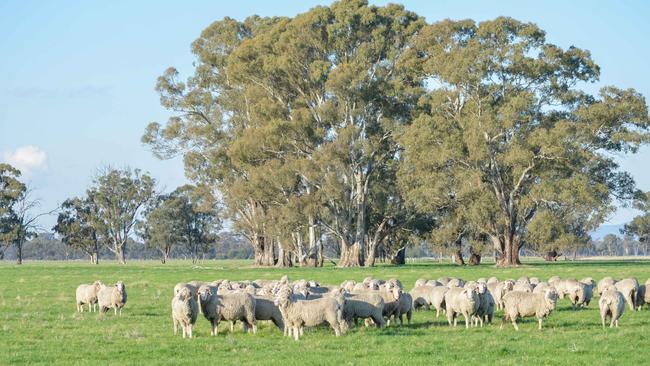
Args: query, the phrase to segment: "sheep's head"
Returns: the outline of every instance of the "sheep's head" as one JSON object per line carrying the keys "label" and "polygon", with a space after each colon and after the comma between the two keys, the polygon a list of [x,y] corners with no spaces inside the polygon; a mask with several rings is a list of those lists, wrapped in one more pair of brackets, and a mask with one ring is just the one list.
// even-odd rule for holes
{"label": "sheep's head", "polygon": [[555,305],[556,301],[557,301],[558,297],[557,291],[553,287],[549,287],[545,292],[545,297],[546,301]]}
{"label": "sheep's head", "polygon": [[115,286],[119,292],[124,292],[125,290],[125,286],[123,282],[122,281],[118,281]]}
{"label": "sheep's head", "polygon": [[475,293],[476,295],[475,289],[468,288],[464,288],[461,293],[464,296],[471,302],[475,302]]}
{"label": "sheep's head", "polygon": [[103,287],[105,285],[100,281],[98,280],[94,282],[93,285],[96,291],[97,291]]}
{"label": "sheep's head", "polygon": [[485,294],[487,290],[487,286],[485,283],[481,282],[479,282],[476,287],[476,292],[479,294]]}
{"label": "sheep's head", "polygon": [[289,283],[289,279],[287,275],[283,275],[280,280],[279,282],[282,284],[287,284]]}
{"label": "sheep's head", "polygon": [[283,307],[287,305],[290,301],[290,296],[291,298],[292,293],[291,289],[287,286],[285,286],[280,289],[276,295],[274,303],[276,306]]}
{"label": "sheep's head", "polygon": [[514,281],[510,280],[505,280],[504,283],[503,289],[506,291],[512,291],[514,287],[515,284]]}
{"label": "sheep's head", "polygon": [[207,301],[212,294],[211,290],[209,286],[201,286],[198,291],[198,294],[201,301]]}
{"label": "sheep's head", "polygon": [[308,286],[311,287],[320,287],[320,283],[317,282],[313,280],[311,280],[308,282]]}
{"label": "sheep's head", "polygon": [[293,293],[299,294],[303,296],[306,300],[309,296],[309,291],[308,287],[304,286],[295,286],[293,290]]}

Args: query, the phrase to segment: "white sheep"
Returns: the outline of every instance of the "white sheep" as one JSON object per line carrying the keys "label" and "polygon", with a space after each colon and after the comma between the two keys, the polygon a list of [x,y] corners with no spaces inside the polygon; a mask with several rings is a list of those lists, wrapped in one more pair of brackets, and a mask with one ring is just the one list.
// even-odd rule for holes
{"label": "white sheep", "polygon": [[193,334],[192,330],[197,318],[198,310],[198,306],[194,296],[193,296],[188,288],[184,287],[173,297],[171,304],[172,311],[173,331],[174,335],[178,335],[178,326],[180,325],[182,329],[182,338],[187,337],[192,338]]}
{"label": "white sheep", "polygon": [[479,298],[479,307],[476,313],[475,320],[475,325],[477,325],[476,323],[480,322],[482,328],[484,322],[492,323],[494,311],[495,302],[493,297],[487,288],[486,283],[482,282],[479,282],[476,288],[477,293]]}
{"label": "white sheep", "polygon": [[554,286],[558,294],[559,298],[567,297],[570,301],[574,310],[579,306],[585,303],[586,295],[586,285],[574,279],[562,279],[554,282]]}
{"label": "white sheep", "polygon": [[614,286],[616,282],[616,280],[611,277],[608,276],[603,278],[598,282],[597,287],[598,292],[599,296],[600,296],[607,286]]}
{"label": "white sheep", "polygon": [[493,291],[492,288],[488,287],[494,298],[496,305],[499,310],[503,308],[503,299],[505,295],[513,290],[515,283],[511,280],[506,280],[495,285]]}
{"label": "white sheep", "polygon": [[417,280],[416,281],[414,287],[417,287],[426,285],[427,281],[426,279],[421,278]]}
{"label": "white sheep", "polygon": [[88,304],[88,312],[96,312],[96,305],[98,301],[98,293],[100,289],[105,285],[100,281],[96,281],[92,284],[82,284],[77,287],[76,292],[76,303],[78,312],[83,312],[83,305]]}
{"label": "white sheep", "polygon": [[529,281],[522,281],[518,280],[514,285],[512,290],[515,291],[529,292],[533,292],[534,286],[531,285]]}
{"label": "white sheep", "polygon": [[636,301],[639,284],[636,278],[626,278],[615,283],[615,286],[618,291],[622,293],[631,310],[635,310],[636,305]]}
{"label": "white sheep", "polygon": [[449,289],[444,286],[438,286],[431,290],[431,304],[436,310],[436,318],[438,318],[441,310],[446,312],[445,296]]}
{"label": "white sheep", "polygon": [[619,320],[625,310],[625,300],[624,296],[621,292],[617,291],[615,287],[611,286],[605,286],[602,291],[599,301],[599,305],[602,327],[605,328],[606,317],[611,317],[610,327],[619,326]]}
{"label": "white sheep", "polygon": [[108,311],[108,309],[114,309],[115,315],[117,315],[119,309],[119,314],[121,317],[122,309],[125,305],[127,301],[127,295],[124,283],[122,281],[118,281],[114,286],[104,286],[99,290],[98,295],[98,303],[100,312],[104,313]]}
{"label": "white sheep", "polygon": [[591,277],[587,277],[582,279],[579,281],[585,285],[584,291],[585,289],[585,294],[583,306],[588,307],[593,297],[593,292],[596,286],[596,282]]}
{"label": "white sheep", "polygon": [[639,285],[639,287],[636,298],[636,308],[638,311],[642,310],[644,304],[650,304],[650,279],[648,280],[647,280],[645,284],[641,285]]}
{"label": "white sheep", "polygon": [[522,317],[536,316],[539,324],[538,329],[542,330],[542,321],[546,317],[555,309],[558,295],[552,288],[546,290],[544,294],[538,293],[533,293],[516,291],[512,291],[506,294],[503,299],[504,305],[504,314],[500,328],[502,329],[507,320],[511,321],[515,330],[519,330],[516,320]]}
{"label": "white sheep", "polygon": [[384,299],[378,294],[370,292],[364,292],[362,293],[346,293],[345,304],[344,302],[343,317],[344,322],[341,325],[348,329],[353,322],[356,324],[357,319],[369,319],[380,328],[385,327],[385,322],[383,317]]}
{"label": "white sheep", "polygon": [[426,310],[430,310],[430,308],[433,304],[433,292],[435,288],[440,286],[423,285],[414,287],[410,292],[413,302],[413,309],[417,310],[423,306]]}
{"label": "white sheep", "polygon": [[295,300],[292,295],[290,288],[286,287],[280,290],[275,300],[275,304],[280,308],[284,319],[285,327],[292,329],[294,338],[296,342],[303,333],[303,328],[316,326],[327,322],[333,329],[337,337],[341,335],[341,325],[343,321],[343,313],[345,300],[341,301],[339,297],[327,296],[312,300]]}
{"label": "white sheep", "polygon": [[471,317],[476,314],[480,303],[478,295],[475,290],[457,287],[452,287],[445,295],[445,299],[447,319],[450,326],[457,326],[457,315],[462,314],[465,320],[466,328],[469,328]]}
{"label": "white sheep", "polygon": [[441,283],[435,280],[430,280],[426,282],[426,285],[431,286],[444,286]]}
{"label": "white sheep", "polygon": [[498,278],[493,276],[489,278],[488,278],[486,283],[488,284],[488,285],[493,283],[495,284],[499,282]]}
{"label": "white sheep", "polygon": [[258,331],[255,316],[255,298],[251,295],[245,292],[236,292],[221,294],[212,292],[209,286],[204,285],[199,288],[198,292],[203,315],[211,324],[211,335],[215,336],[218,335],[218,325],[221,320],[226,320],[230,322],[230,328],[233,332],[235,322],[239,320],[244,324],[244,330],[248,332],[251,330],[254,334]]}

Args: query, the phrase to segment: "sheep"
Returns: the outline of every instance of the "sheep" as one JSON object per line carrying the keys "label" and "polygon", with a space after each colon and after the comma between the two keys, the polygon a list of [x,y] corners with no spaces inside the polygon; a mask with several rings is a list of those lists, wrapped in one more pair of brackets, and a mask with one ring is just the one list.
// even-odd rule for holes
{"label": "sheep", "polygon": [[584,304],[586,298],[585,293],[588,291],[585,289],[586,285],[574,279],[564,279],[555,282],[555,288],[558,294],[559,298],[568,297],[571,303],[574,310],[580,305]]}
{"label": "sheep", "polygon": [[533,292],[534,287],[527,281],[520,281],[518,280],[514,285],[512,290],[515,291],[529,292]]}
{"label": "sheep", "polygon": [[404,325],[403,324],[403,315],[406,315],[407,319],[407,324],[409,325],[411,324],[413,307],[413,300],[412,296],[408,293],[402,293],[400,297],[399,296],[399,301],[398,310],[394,316],[395,318],[399,318],[400,326]]}
{"label": "sheep", "polygon": [[96,305],[98,301],[98,293],[104,284],[100,281],[96,281],[92,284],[82,284],[77,287],[76,292],[76,304],[78,312],[83,312],[83,305],[87,303],[89,312],[96,312]]}
{"label": "sheep", "polygon": [[370,292],[366,292],[357,294],[346,293],[345,301],[343,311],[343,318],[344,322],[341,325],[345,328],[341,330],[351,327],[352,322],[356,322],[357,318],[371,319],[376,326],[381,328],[385,326],[385,322],[383,317],[384,299],[378,294]]}
{"label": "sheep", "polygon": [[197,289],[203,285],[207,284],[203,281],[191,281],[187,283]]}
{"label": "sheep", "polygon": [[464,280],[457,278],[451,278],[447,284],[446,286],[449,288],[455,287],[459,287],[460,288],[464,286],[465,282]]}
{"label": "sheep", "polygon": [[625,310],[625,300],[624,296],[621,292],[617,291],[615,287],[608,285],[603,288],[599,301],[601,321],[603,329],[605,328],[605,322],[608,315],[611,319],[610,324],[610,328],[619,326],[619,320]]}
{"label": "sheep", "polygon": [[445,295],[450,290],[444,286],[437,286],[431,290],[431,304],[436,310],[436,318],[438,318],[441,310],[446,311]]}
{"label": "sheep", "polygon": [[435,280],[430,280],[426,282],[426,285],[431,286],[444,286],[441,283]]}
{"label": "sheep", "polygon": [[488,278],[486,283],[489,285],[489,284],[494,283],[495,283],[495,284],[499,282],[498,278],[493,276],[489,278]]}
{"label": "sheep", "polygon": [[588,307],[593,297],[593,291],[596,285],[595,281],[590,277],[587,277],[582,279],[579,281],[585,285],[585,296],[583,306]]}
{"label": "sheep", "polygon": [[500,328],[501,330],[507,319],[511,321],[516,331],[520,330],[515,320],[521,317],[535,316],[538,320],[538,329],[541,330],[543,319],[546,317],[555,309],[557,300],[557,293],[551,288],[542,293],[533,293],[516,291],[512,291],[506,294],[503,299],[504,305],[504,314]]}
{"label": "sheep", "polygon": [[641,285],[640,284],[637,292],[636,301],[636,309],[637,311],[641,311],[643,307],[643,305],[648,304],[646,303],[650,304],[650,294],[647,292],[650,290],[650,286],[647,281],[646,284]]}
{"label": "sheep", "polygon": [[433,304],[433,291],[437,286],[423,285],[414,287],[410,292],[413,302],[413,309],[417,310],[423,306],[426,310],[430,310],[430,308]]}
{"label": "sheep", "polygon": [[506,280],[498,283],[494,287],[494,291],[490,290],[494,298],[498,310],[503,308],[503,299],[505,295],[513,290],[515,282],[511,280]]}
{"label": "sheep", "polygon": [[477,287],[478,286],[478,282],[476,281],[468,281],[461,287],[465,288],[469,288],[473,289]]}
{"label": "sheep", "polygon": [[188,283],[177,283],[174,287],[174,295],[178,294],[183,288],[187,288],[192,296],[196,296],[198,287],[195,287],[195,286]]}
{"label": "sheep", "polygon": [[480,278],[475,281],[478,283],[483,283],[487,284],[487,279],[485,278]]}
{"label": "sheep", "polygon": [[285,327],[283,317],[281,312],[279,308],[275,305],[275,301],[273,297],[258,295],[254,295],[250,294],[254,297],[255,303],[255,320],[270,320],[280,331],[284,332]]}
{"label": "sheep", "polygon": [[342,282],[340,286],[342,288],[348,292],[352,292],[353,291],[356,284],[356,282],[352,280],[347,280],[343,282]]}
{"label": "sheep", "polygon": [[450,277],[442,277],[438,279],[437,278],[437,283],[438,282],[443,286],[447,286],[447,285],[451,279]]}
{"label": "sheep", "polygon": [[530,284],[534,287],[536,287],[540,282],[539,278],[535,277],[531,277],[529,281]]}
{"label": "sheep", "polygon": [[451,287],[445,296],[447,319],[450,326],[457,326],[457,318],[458,314],[462,314],[465,320],[466,328],[469,328],[471,316],[475,315],[478,309],[480,301],[478,295],[474,290],[457,287]]}
{"label": "sheep", "polygon": [[634,311],[636,306],[636,301],[639,284],[636,278],[627,278],[617,282],[614,285],[618,291],[622,293],[631,310]]}
{"label": "sheep", "polygon": [[332,296],[328,296],[317,299],[304,301],[293,299],[290,288],[284,288],[278,294],[275,300],[275,305],[279,307],[283,315],[285,326],[292,328],[294,339],[298,341],[303,332],[303,327],[310,327],[319,325],[323,323],[328,323],[333,329],[337,337],[341,335],[341,325],[343,321],[344,301],[340,301],[337,297]]}
{"label": "sheep", "polygon": [[600,296],[607,286],[614,286],[616,282],[616,280],[611,277],[604,277],[598,282],[597,287],[598,292],[599,296]]}
{"label": "sheep", "polygon": [[127,301],[127,295],[123,281],[119,281],[113,286],[104,286],[99,290],[98,295],[98,303],[100,312],[105,313],[109,309],[113,308],[116,316],[119,308],[119,314],[121,317],[122,309],[125,305]]}
{"label": "sheep", "polygon": [[541,282],[537,284],[533,290],[533,293],[545,293],[546,290],[550,288],[553,288],[546,282]]}
{"label": "sheep", "polygon": [[414,287],[417,287],[426,285],[427,281],[426,279],[421,278],[417,280],[416,281]]}
{"label": "sheep", "polygon": [[525,276],[520,277],[516,282],[519,283],[530,283],[530,281],[529,277]]}
{"label": "sheep", "polygon": [[482,327],[484,322],[492,323],[494,311],[494,307],[495,303],[493,298],[485,283],[479,281],[477,288],[477,293],[479,297],[479,307],[476,313],[475,321],[480,322]]}
{"label": "sheep", "polygon": [[235,322],[239,320],[243,322],[245,331],[252,330],[254,334],[258,331],[255,316],[256,301],[254,297],[248,293],[244,292],[235,292],[223,294],[216,292],[213,293],[209,286],[204,285],[199,288],[198,292],[203,315],[211,324],[211,335],[214,336],[218,335],[218,325],[221,320],[226,320],[230,322],[231,333],[233,331]]}
{"label": "sheep", "polygon": [[187,336],[192,339],[192,330],[197,318],[198,306],[194,296],[193,296],[188,288],[184,287],[173,297],[171,304],[172,311],[173,331],[174,335],[178,335],[178,326],[180,325],[182,329],[182,338]]}
{"label": "sheep", "polygon": [[549,285],[553,286],[554,283],[561,280],[561,277],[557,276],[552,276],[546,281],[550,284]]}

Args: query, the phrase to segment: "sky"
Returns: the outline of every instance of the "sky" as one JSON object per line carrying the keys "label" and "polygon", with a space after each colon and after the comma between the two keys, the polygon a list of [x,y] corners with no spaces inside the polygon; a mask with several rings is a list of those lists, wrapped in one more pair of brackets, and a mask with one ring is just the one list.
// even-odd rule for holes
{"label": "sky", "polygon": [[[70,197],[83,195],[99,167],[105,166],[141,168],[157,179],[161,189],[170,190],[186,182],[181,159],[158,161],[139,141],[145,127],[151,121],[163,122],[170,116],[160,105],[154,87],[156,79],[168,66],[175,66],[185,77],[192,72],[191,42],[212,22],[228,16],[239,20],[254,14],[265,16],[292,16],[328,1],[66,1],[1,0],[0,5],[0,161],[12,163],[23,171],[23,178],[34,188],[34,196],[41,200],[41,210],[48,211]],[[406,7],[432,22],[446,18],[484,20],[505,16],[535,23],[547,32],[547,41],[566,48],[573,45],[591,51],[593,59],[601,66],[601,81],[589,87],[592,92],[605,85],[636,89],[646,96],[650,96],[650,75],[648,71],[650,24],[650,2],[642,1],[464,1],[401,1]],[[621,167],[631,173],[642,190],[650,191],[650,148],[644,148],[636,156],[618,156]],[[615,225],[629,221],[636,213],[628,208],[620,208],[605,223]],[[42,228],[49,229],[57,222],[54,215],[40,220]],[[370,1],[381,6],[385,1]]]}

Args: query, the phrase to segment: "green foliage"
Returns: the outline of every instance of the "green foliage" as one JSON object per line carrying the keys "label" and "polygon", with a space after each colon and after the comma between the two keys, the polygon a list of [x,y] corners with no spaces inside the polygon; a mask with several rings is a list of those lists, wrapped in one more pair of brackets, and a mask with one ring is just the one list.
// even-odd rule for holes
{"label": "green foliage", "polygon": [[16,207],[19,202],[26,192],[26,186],[18,179],[21,175],[20,171],[8,164],[0,163],[0,253],[4,252],[6,247],[13,244],[18,234],[18,228],[17,224],[19,219]]}
{"label": "green foliage", "polygon": [[99,208],[90,197],[77,198],[77,197],[66,200],[61,206],[62,211],[58,214],[57,223],[53,228],[54,232],[60,235],[62,242],[73,249],[82,251],[90,257],[91,262],[98,263],[99,249],[99,229],[100,225]]}

